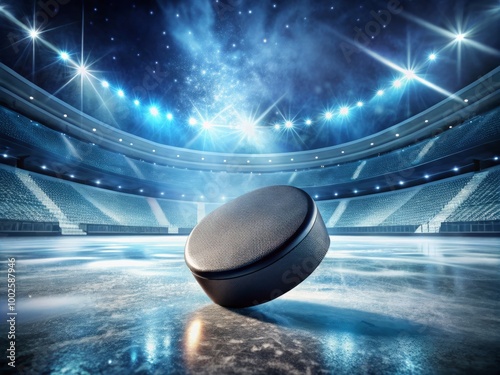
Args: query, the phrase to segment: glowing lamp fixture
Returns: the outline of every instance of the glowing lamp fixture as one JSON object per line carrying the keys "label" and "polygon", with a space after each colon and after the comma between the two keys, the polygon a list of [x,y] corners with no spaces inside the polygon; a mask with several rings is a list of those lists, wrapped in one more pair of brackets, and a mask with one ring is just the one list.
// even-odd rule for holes
{"label": "glowing lamp fixture", "polygon": [[81,66],[78,66],[77,71],[79,75],[84,76],[86,75],[88,71],[87,72],[87,68],[83,65],[79,65]]}
{"label": "glowing lamp fixture", "polygon": [[157,107],[151,107],[149,110],[149,111],[151,115],[156,117],[157,116],[159,115],[159,111]]}
{"label": "glowing lamp fixture", "polygon": [[341,107],[339,111],[340,114],[344,116],[348,115],[349,111],[349,108],[347,107]]}
{"label": "glowing lamp fixture", "polygon": [[409,69],[405,71],[405,75],[406,79],[410,80],[414,78],[415,78],[415,72],[411,69]]}
{"label": "glowing lamp fixture", "polygon": [[33,40],[38,38],[39,34],[39,31],[35,29],[31,29],[29,32],[29,35]]}

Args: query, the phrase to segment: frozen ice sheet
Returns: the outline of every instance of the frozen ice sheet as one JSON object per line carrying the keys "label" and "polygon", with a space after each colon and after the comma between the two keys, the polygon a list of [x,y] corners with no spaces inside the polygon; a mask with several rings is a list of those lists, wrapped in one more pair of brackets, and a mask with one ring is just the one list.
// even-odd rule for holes
{"label": "frozen ice sheet", "polygon": [[[500,367],[500,243],[499,238],[331,237],[331,248],[323,262],[307,280],[282,297],[267,304],[240,310],[229,310],[213,304],[194,280],[184,263],[183,248],[186,238],[181,236],[161,237],[109,237],[5,238],[1,240],[1,274],[7,276],[7,257],[16,257],[17,316],[16,335],[16,364],[23,373],[206,373],[389,373],[496,372]],[[1,282],[0,314],[5,317],[7,312],[6,282]],[[1,334],[2,351],[7,348],[6,334]],[[1,332],[7,332],[6,319],[2,319]]]}

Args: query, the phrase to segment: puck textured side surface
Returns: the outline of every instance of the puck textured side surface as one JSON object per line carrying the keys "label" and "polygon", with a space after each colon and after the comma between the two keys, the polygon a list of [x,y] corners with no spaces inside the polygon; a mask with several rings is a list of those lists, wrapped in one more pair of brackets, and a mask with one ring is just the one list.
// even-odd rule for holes
{"label": "puck textured side surface", "polygon": [[193,230],[186,243],[185,260],[195,278],[211,299],[217,304],[228,307],[245,307],[267,302],[285,293],[307,278],[320,263],[329,248],[330,240],[322,218],[314,202],[308,194],[301,190],[290,186],[272,186],[248,193],[222,206],[203,219]]}

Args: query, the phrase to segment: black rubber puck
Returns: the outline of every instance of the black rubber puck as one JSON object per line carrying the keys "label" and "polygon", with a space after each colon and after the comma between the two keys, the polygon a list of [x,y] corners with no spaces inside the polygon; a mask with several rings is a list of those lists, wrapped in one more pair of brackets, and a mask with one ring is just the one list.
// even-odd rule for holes
{"label": "black rubber puck", "polygon": [[259,189],[241,196],[211,212],[192,230],[185,247],[185,261],[198,282],[212,300],[221,306],[238,308],[251,306],[270,301],[289,291],[309,276],[320,263],[328,250],[330,242],[326,227],[313,199],[303,190],[289,186],[272,186]]}

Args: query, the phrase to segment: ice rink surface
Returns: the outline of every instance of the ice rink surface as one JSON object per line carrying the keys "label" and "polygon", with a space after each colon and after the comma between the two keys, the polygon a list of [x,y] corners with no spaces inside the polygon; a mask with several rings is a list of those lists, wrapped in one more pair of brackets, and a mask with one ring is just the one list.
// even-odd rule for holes
{"label": "ice rink surface", "polygon": [[[240,310],[229,310],[213,304],[197,284],[184,262],[183,249],[187,237],[180,236],[160,237],[94,237],[0,238],[1,262],[1,352],[7,351],[7,258],[15,257],[16,293],[16,371],[23,374],[105,374],[240,373],[283,374],[456,373],[498,373],[500,369],[500,238],[372,237],[331,237],[331,247],[323,262],[309,278],[287,294],[267,304]],[[8,370],[7,360],[3,354],[1,370]]]}

